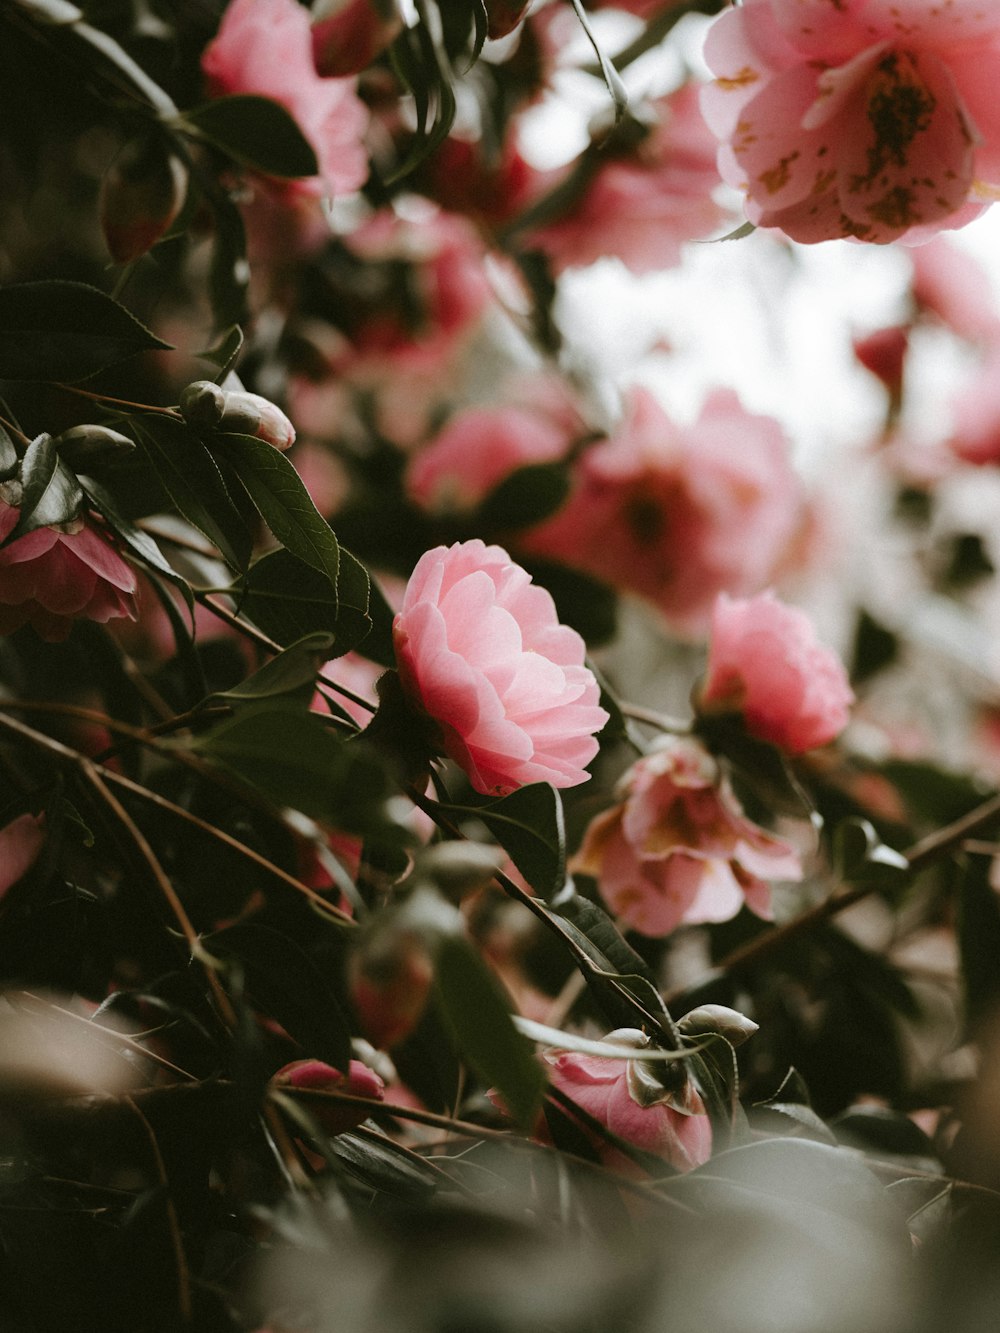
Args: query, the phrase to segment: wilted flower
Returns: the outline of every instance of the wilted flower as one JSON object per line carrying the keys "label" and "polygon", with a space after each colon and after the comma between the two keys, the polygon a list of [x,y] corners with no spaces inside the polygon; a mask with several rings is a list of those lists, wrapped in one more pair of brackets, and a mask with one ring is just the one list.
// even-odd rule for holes
{"label": "wilted flower", "polygon": [[602,897],[623,923],[647,936],[664,936],[681,924],[722,921],[734,917],[744,904],[761,917],[770,917],[770,880],[800,880],[803,871],[795,848],[749,821],[713,758],[700,742],[690,737],[665,737],[658,748],[632,765],[619,786],[620,803],[591,822],[572,868],[596,877]]}
{"label": "wilted flower", "polygon": [[[649,1045],[647,1037],[636,1029],[624,1028],[609,1033],[603,1040],[614,1046],[636,1046],[636,1060],[607,1058],[568,1051],[553,1051],[545,1055],[552,1084],[624,1142],[663,1158],[680,1171],[690,1170],[710,1158],[713,1131],[701,1097],[688,1080],[679,1093],[670,1093],[656,1078],[653,1065],[643,1065],[640,1051]],[[624,1155],[586,1130],[608,1165],[629,1168]]]}
{"label": "wilted flower", "polygon": [[795,755],[831,742],[846,726],[854,697],[843,666],[835,653],[818,641],[812,623],[803,611],[783,604],[769,591],[751,599],[737,600],[721,594],[713,608],[707,674],[699,696],[699,709],[706,713],[741,712],[748,733]]}
{"label": "wilted flower", "polygon": [[585,767],[599,751],[595,735],[609,718],[599,705],[598,683],[584,663],[584,642],[575,631],[559,623],[552,598],[499,546],[487,546],[479,539],[428,551],[415,566],[393,627],[401,684],[413,700],[438,726],[444,751],[462,767],[478,792],[502,796],[524,785],[545,780],[558,788],[578,785],[589,777]]}
{"label": "wilted flower", "polygon": [[315,151],[319,168],[318,177],[283,184],[282,189],[315,195],[352,192],[362,186],[368,175],[367,153],[362,141],[368,126],[368,111],[355,93],[355,80],[324,78],[317,73],[313,60],[312,35],[308,10],[294,0],[231,0],[223,15],[218,33],[202,54],[202,67],[211,95],[251,94],[270,98],[286,107]]}
{"label": "wilted flower", "polygon": [[[80,518],[58,528],[42,525],[0,548],[0,634],[8,634],[29,623],[43,639],[54,642],[67,638],[75,618],[88,619],[103,623],[118,617],[135,618],[136,575],[91,521]],[[18,520],[19,509],[0,499],[0,542],[12,532]]]}
{"label": "wilted flower", "polygon": [[725,179],[745,192],[749,220],[805,242],[846,236],[880,243],[895,240],[916,228],[960,227],[980,213],[1000,182],[1000,113],[993,74],[1000,60],[1000,10],[990,4],[929,4],[927,0],[811,0],[747,0],[741,7],[728,8],[715,22],[706,39],[705,57],[717,81],[702,95],[704,115],[721,141],[719,168]]}

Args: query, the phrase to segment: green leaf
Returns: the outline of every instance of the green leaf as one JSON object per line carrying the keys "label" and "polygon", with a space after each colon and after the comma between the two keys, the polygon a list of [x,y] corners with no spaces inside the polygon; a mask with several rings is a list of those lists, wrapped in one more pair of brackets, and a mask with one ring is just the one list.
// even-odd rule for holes
{"label": "green leaf", "polygon": [[904,855],[883,843],[869,821],[855,817],[841,821],[833,834],[833,863],[837,874],[844,883],[850,885],[871,885],[887,888],[896,888],[909,879],[910,873],[909,863]]}
{"label": "green leaf", "polygon": [[145,563],[169,579],[180,589],[189,607],[193,611],[193,596],[188,582],[172,568],[153,539],[121,514],[110,494],[103,485],[88,477],[83,477],[81,481],[84,491],[95,507],[118,537]]}
{"label": "green leaf", "polygon": [[157,337],[116,301],[95,287],[72,281],[48,280],[0,287],[0,379],[66,381],[74,383],[143,351],[172,348],[170,344]]}
{"label": "green leaf", "polygon": [[477,527],[507,531],[526,528],[543,520],[557,511],[567,496],[570,486],[569,474],[566,467],[557,463],[541,463],[518,468],[495,487],[482,502],[476,517]]}
{"label": "green leaf", "polygon": [[1000,1000],[1000,899],[989,880],[990,859],[982,856],[969,856],[961,869],[958,887],[959,920],[958,935],[967,1024],[973,1027],[978,1020],[994,1013]]}
{"label": "green leaf", "polygon": [[562,890],[566,882],[565,835],[562,803],[558,792],[547,783],[535,783],[521,788],[505,797],[480,804],[446,805],[442,807],[446,812],[463,816],[473,815],[485,823],[530,885],[548,900]]}
{"label": "green leaf", "polygon": [[379,807],[386,790],[385,776],[379,764],[360,746],[341,741],[303,707],[283,702],[260,702],[241,709],[189,743],[190,748],[228,770],[277,805],[290,807],[347,832],[362,832],[379,826]]}
{"label": "green leaf", "polygon": [[339,656],[367,641],[372,622],[368,611],[369,583],[367,571],[348,551],[340,548],[339,597],[326,577],[286,550],[275,551],[255,562],[245,577],[233,584],[233,594],[248,617],[278,643],[288,645],[307,634],[325,632],[333,636],[334,644],[331,656]]}
{"label": "green leaf", "polygon": [[316,964],[295,940],[273,928],[242,922],[206,936],[204,944],[209,953],[238,961],[242,969],[245,987],[254,1004],[268,1017],[276,1019],[292,1038],[302,1046],[304,1055],[324,1061],[345,1072],[351,1056],[350,1027],[334,990]]}
{"label": "green leaf", "polygon": [[160,414],[146,414],[132,419],[137,443],[167,494],[182,516],[214,543],[231,566],[239,570],[247,569],[252,548],[252,535],[227,490],[219,469],[202,441],[182,422],[173,417]]}
{"label": "green leaf", "polygon": [[526,1130],[530,1130],[540,1109],[547,1081],[544,1068],[534,1055],[531,1045],[514,1027],[510,1006],[499,985],[465,941],[453,936],[444,938],[439,949],[435,980],[435,1001],[462,1057],[486,1085],[495,1087],[515,1120]]}
{"label": "green leaf", "polygon": [[215,99],[185,112],[181,126],[192,131],[233,158],[264,174],[289,178],[310,177],[318,174],[319,168],[315,151],[294,119],[284,106],[266,97],[242,94]]}
{"label": "green leaf", "polygon": [[43,433],[32,441],[25,452],[21,467],[22,496],[18,521],[5,543],[37,528],[65,523],[79,516],[84,504],[84,494],[75,475],[59,458],[56,442],[52,436]]}
{"label": "green leaf", "polygon": [[573,628],[592,646],[604,644],[614,637],[617,626],[618,595],[607,585],[582,573],[556,563],[530,558],[522,562],[535,582],[546,588],[553,597],[560,622]]}
{"label": "green leaf", "polygon": [[317,672],[327,657],[334,640],[333,635],[326,633],[315,633],[302,638],[277,655],[239,684],[227,690],[215,692],[211,697],[229,699],[239,702],[253,702],[293,695],[302,697],[303,702],[308,704],[315,689]]}
{"label": "green leaf", "polygon": [[239,324],[233,324],[222,333],[214,345],[196,353],[197,357],[208,361],[217,367],[219,372],[215,381],[221,384],[232,368],[244,344],[244,334]]}
{"label": "green leaf", "polygon": [[571,0],[572,6],[597,58],[601,73],[613,102],[616,123],[621,119],[628,107],[628,95],[624,83],[614,66],[605,55],[592,30],[581,0]]}
{"label": "green leaf", "polygon": [[228,462],[273,534],[287,550],[323,575],[336,596],[339,570],[339,547],[333,530],[319,513],[308,491],[291,462],[273,445],[248,435],[215,433],[211,439],[211,448]]}

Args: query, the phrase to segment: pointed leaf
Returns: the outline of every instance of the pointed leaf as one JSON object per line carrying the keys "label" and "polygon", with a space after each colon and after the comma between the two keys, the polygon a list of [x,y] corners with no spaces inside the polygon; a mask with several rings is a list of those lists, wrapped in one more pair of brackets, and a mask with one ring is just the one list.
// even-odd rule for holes
{"label": "pointed leaf", "polygon": [[233,96],[220,97],[184,113],[183,124],[233,158],[259,171],[272,176],[295,178],[316,176],[319,170],[315,151],[290,113],[281,104],[266,97],[241,94]]}
{"label": "pointed leaf", "polygon": [[228,690],[217,692],[210,697],[229,699],[240,702],[271,699],[292,695],[301,696],[307,705],[314,692],[317,672],[324,661],[333,642],[333,636],[325,633],[310,634],[294,643],[240,683]]}
{"label": "pointed leaf", "polygon": [[444,938],[440,946],[435,977],[435,1000],[445,1024],[451,1031],[460,1054],[485,1084],[496,1088],[513,1117],[526,1130],[530,1130],[541,1107],[547,1080],[544,1069],[533,1053],[531,1045],[515,1028],[509,1003],[499,985],[465,941],[453,936]]}
{"label": "pointed leaf", "polygon": [[56,442],[51,435],[42,434],[32,441],[25,452],[21,467],[22,495],[18,522],[5,541],[10,542],[24,534],[40,527],[67,523],[79,516],[84,504],[84,495],[76,476],[59,458]]}
{"label": "pointed leaf", "polygon": [[48,280],[0,287],[0,378],[76,382],[145,350],[168,349],[172,346],[152,333],[114,299],[93,286],[73,281]]}
{"label": "pointed leaf", "polygon": [[558,792],[547,783],[535,783],[519,789],[504,798],[475,805],[447,805],[442,808],[452,814],[474,815],[485,823],[530,885],[548,900],[564,888],[566,879],[565,834],[562,803]]}
{"label": "pointed leaf", "polygon": [[246,616],[278,643],[289,645],[306,634],[325,632],[334,636],[332,656],[339,656],[363,642],[366,646],[371,624],[368,610],[369,584],[367,571],[349,552],[340,548],[339,597],[325,576],[284,549],[269,554],[255,562],[245,577],[233,584],[233,592]]}

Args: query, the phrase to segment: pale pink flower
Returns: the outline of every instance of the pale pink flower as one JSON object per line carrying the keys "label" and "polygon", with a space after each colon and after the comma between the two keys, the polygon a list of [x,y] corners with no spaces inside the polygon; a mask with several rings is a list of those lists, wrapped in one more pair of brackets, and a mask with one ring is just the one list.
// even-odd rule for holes
{"label": "pale pink flower", "polygon": [[617,257],[630,271],[639,274],[665,269],[679,263],[682,243],[706,235],[717,228],[725,215],[711,195],[718,182],[715,141],[700,114],[696,86],[688,84],[653,104],[659,120],[647,136],[630,152],[614,157],[610,149],[595,157],[595,173],[566,215],[526,234],[524,244],[545,251],[557,273],[567,268],[588,265],[605,256]]}
{"label": "pale pink flower", "polygon": [[570,443],[565,424],[543,413],[516,406],[468,408],[455,414],[435,437],[414,456],[406,474],[406,491],[423,509],[436,510],[471,510],[501,481],[519,467],[554,461],[564,456]]}
{"label": "pale pink flower", "polygon": [[756,592],[774,578],[797,533],[803,513],[802,486],[789,460],[787,443],[779,424],[771,418],[748,413],[731,390],[719,390],[710,396],[697,423],[684,429],[674,425],[648,391],[636,386],[628,396],[624,418],[612,438],[585,451],[577,464],[574,488],[564,508],[521,540],[525,549],[583,569],[615,587],[635,591],[655,604],[678,632],[697,635],[706,627],[715,594],[723,590],[739,593]]}
{"label": "pale pink flower", "polygon": [[699,710],[704,713],[741,712],[748,733],[794,755],[830,743],[845,728],[854,698],[842,663],[833,651],[819,642],[811,621],[802,610],[783,604],[769,591],[747,600],[735,600],[721,593],[713,609],[707,672],[699,697]]}
{"label": "pale pink flower", "polygon": [[667,737],[655,750],[632,765],[619,786],[620,803],[591,822],[572,868],[595,877],[607,906],[629,927],[653,938],[667,935],[679,925],[729,920],[745,905],[761,917],[770,918],[770,882],[802,879],[801,863],[794,847],[748,820],[710,753],[693,737]]}
{"label": "pale pink flower", "polygon": [[[689,1081],[679,1094],[672,1094],[659,1084],[651,1065],[642,1065],[641,1051],[649,1042],[638,1029],[617,1029],[603,1039],[613,1046],[636,1046],[636,1060],[612,1059],[569,1051],[546,1053],[551,1083],[618,1138],[646,1152],[662,1158],[681,1171],[690,1170],[709,1159],[712,1146],[712,1128],[702,1099]],[[630,1172],[635,1169],[624,1155],[584,1127],[606,1164]]]}
{"label": "pale pink flower", "polygon": [[725,179],[745,192],[748,219],[805,243],[843,236],[884,243],[906,236],[917,240],[940,228],[962,226],[980,213],[1000,185],[1000,102],[996,97],[996,72],[1000,65],[1000,8],[977,0],[940,4],[919,0],[749,0],[717,17],[706,39],[705,58],[717,81],[702,95],[705,117],[722,144],[718,168]]}
{"label": "pale pink flower", "polygon": [[355,79],[321,78],[313,62],[310,12],[295,0],[232,0],[225,10],[218,33],[202,54],[202,69],[211,96],[250,94],[271,98],[285,107],[315,151],[319,167],[319,176],[284,185],[293,193],[346,193],[358,190],[368,177],[368,160],[363,141],[368,125],[368,111],[355,92]]}
{"label": "pale pink flower", "polygon": [[44,843],[44,833],[41,817],[24,813],[0,830],[0,894],[4,893],[20,880],[34,864]]}
{"label": "pale pink flower", "polygon": [[919,311],[934,316],[959,336],[971,341],[994,340],[1000,332],[1000,316],[990,276],[974,256],[942,235],[928,243],[910,248],[909,257],[912,267],[911,291]]}
{"label": "pale pink flower", "polygon": [[559,623],[551,596],[498,546],[487,546],[479,539],[427,551],[414,568],[393,628],[401,683],[416,704],[437,723],[445,752],[464,769],[476,791],[501,796],[530,783],[544,781],[561,788],[578,785],[589,778],[586,767],[599,751],[596,736],[609,717],[600,706],[598,683],[584,663],[584,642],[575,631]]}
{"label": "pale pink flower", "polygon": [[1000,463],[1000,344],[992,349],[969,383],[965,385],[953,402],[953,432],[949,443],[955,454],[967,462],[980,465]]}
{"label": "pale pink flower", "polygon": [[[45,526],[34,529],[0,549],[0,635],[8,634],[30,623],[41,637],[53,643],[67,638],[74,619],[88,619],[102,623],[118,617],[136,618],[136,575],[107,538],[89,520],[78,519],[59,528]],[[0,542],[15,528],[20,510],[0,499]]]}

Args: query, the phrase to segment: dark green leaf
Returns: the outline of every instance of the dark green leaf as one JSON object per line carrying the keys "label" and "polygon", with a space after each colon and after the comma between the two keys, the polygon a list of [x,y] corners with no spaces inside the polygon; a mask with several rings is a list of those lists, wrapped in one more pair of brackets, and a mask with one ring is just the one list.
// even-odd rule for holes
{"label": "dark green leaf", "polygon": [[379,765],[363,748],[341,741],[303,707],[288,703],[256,703],[240,710],[191,742],[191,748],[224,767],[279,806],[288,806],[347,832],[361,832],[378,824],[376,805],[385,793],[385,777]]}
{"label": "dark green leaf", "polygon": [[544,1069],[534,1055],[531,1044],[517,1032],[511,1020],[511,1009],[499,985],[467,944],[457,937],[446,937],[439,947],[435,982],[435,1000],[444,1021],[451,1031],[460,1054],[485,1084],[496,1088],[513,1118],[526,1130],[530,1130],[540,1109],[547,1081]]}
{"label": "dark green leaf", "polygon": [[848,1109],[833,1120],[832,1126],[839,1140],[849,1146],[858,1147],[876,1154],[888,1154],[922,1159],[932,1171],[935,1167],[937,1154],[930,1139],[907,1115],[884,1107],[866,1106]]}
{"label": "dark green leaf", "polygon": [[850,817],[839,824],[833,835],[833,860],[836,873],[846,885],[874,885],[888,889],[897,888],[909,879],[909,864],[904,856],[882,842],[872,825],[866,820]]}
{"label": "dark green leaf", "polygon": [[851,678],[854,683],[858,684],[869,679],[895,660],[899,645],[897,636],[869,614],[866,610],[862,609],[858,616],[852,655]]}
{"label": "dark green leaf", "polygon": [[121,514],[110,494],[102,484],[86,476],[81,481],[86,494],[114,532],[136,555],[148,565],[171,580],[181,591],[189,607],[193,611],[193,596],[188,582],[173,570],[152,538]]}
{"label": "dark green leaf", "polygon": [[32,441],[25,452],[20,473],[23,490],[18,520],[7,541],[44,526],[66,523],[79,516],[84,503],[84,495],[76,476],[59,458],[56,442],[49,434],[42,434]]}
{"label": "dark green leaf", "polygon": [[989,879],[990,860],[982,856],[969,856],[959,872],[958,896],[959,910],[958,936],[967,1021],[971,1025],[994,1012],[1000,1000],[1000,900]]}
{"label": "dark green leaf", "polygon": [[272,533],[290,552],[325,576],[336,596],[339,570],[339,547],[332,529],[318,511],[308,491],[291,462],[274,446],[252,436],[236,434],[214,434],[211,440],[212,449],[225,459],[235,472]]}
{"label": "dark green leaf", "polygon": [[[607,913],[597,904],[579,894],[575,894],[559,903],[557,910],[559,916],[571,922],[607,961],[610,970],[624,975],[630,974],[644,978],[646,982],[655,988],[656,978],[652,971],[642,958],[628,943]],[[662,1009],[662,1000],[657,996],[657,1010]]]}
{"label": "dark green leaf", "polygon": [[329,1152],[343,1164],[367,1190],[376,1190],[387,1194],[394,1202],[424,1199],[441,1181],[431,1165],[422,1163],[416,1156],[391,1140],[371,1132],[360,1130],[336,1135],[329,1141]]}
{"label": "dark green leaf", "polygon": [[581,0],[571,0],[572,6],[597,58],[602,75],[614,105],[616,122],[620,120],[628,107],[628,95],[623,81],[612,63],[605,55],[592,30]]}
{"label": "dark green leaf", "polygon": [[221,383],[232,368],[243,346],[244,340],[243,331],[239,324],[234,324],[225,330],[214,345],[196,354],[219,368],[216,382]]}
{"label": "dark green leaf", "polygon": [[589,645],[598,645],[608,641],[616,634],[618,597],[609,586],[578,572],[558,564],[531,558],[523,561],[524,566],[532,576],[533,580],[547,589],[553,598],[559,620],[577,630]]}
{"label": "dark green leaf", "polygon": [[333,989],[315,963],[295,940],[273,928],[242,922],[205,937],[204,945],[211,954],[236,960],[241,966],[245,988],[254,1004],[268,1017],[276,1019],[303,1049],[303,1055],[324,1061],[342,1071],[347,1070],[351,1054],[349,1025]]}
{"label": "dark green leaf", "polygon": [[[340,548],[339,598],[325,576],[286,550],[270,553],[254,563],[247,575],[232,587],[245,614],[279,644],[288,645],[307,634],[323,631],[334,636],[333,656],[339,656],[363,642],[366,648],[371,625],[368,609],[369,583],[367,571],[349,552]],[[376,608],[381,615],[384,603],[378,602]]]}
{"label": "dark green leaf", "polygon": [[444,805],[445,812],[462,816],[474,815],[485,823],[530,885],[544,897],[550,899],[564,887],[566,878],[565,853],[565,834],[562,805],[559,793],[547,783],[535,783],[519,789],[503,798],[474,805]]}
{"label": "dark green leaf", "polygon": [[518,468],[490,492],[480,506],[476,520],[477,526],[490,530],[509,531],[528,527],[550,516],[558,510],[568,494],[570,483],[567,467],[557,463],[541,463]]}
{"label": "dark green leaf", "polygon": [[219,548],[223,556],[235,569],[243,570],[248,566],[253,538],[228,492],[219,470],[203,442],[181,421],[163,414],[149,414],[132,419],[137,442],[161,484],[181,514]]}
{"label": "dark green leaf", "polygon": [[172,346],[157,337],[116,301],[95,287],[73,281],[49,280],[0,287],[0,378],[76,382],[145,350],[168,349]]}
{"label": "dark green leaf", "polygon": [[314,691],[317,672],[329,653],[334,638],[331,634],[319,633],[306,636],[290,646],[240,683],[228,690],[216,692],[212,697],[229,699],[241,702],[250,702],[289,696],[300,696],[307,705]]}
{"label": "dark green leaf", "polygon": [[285,107],[267,97],[240,94],[216,99],[184,113],[184,124],[233,158],[263,173],[281,177],[308,177],[317,175],[319,169],[315,151]]}

